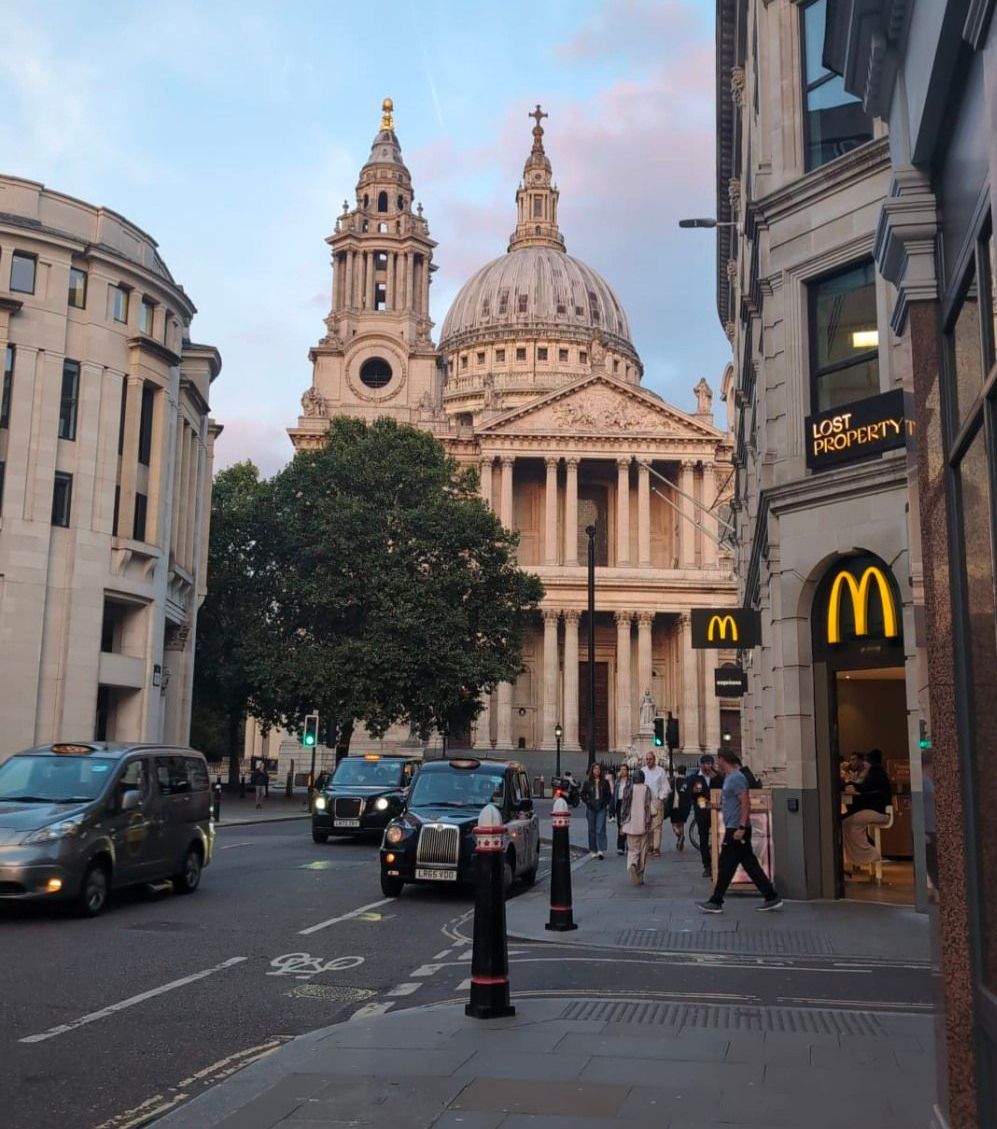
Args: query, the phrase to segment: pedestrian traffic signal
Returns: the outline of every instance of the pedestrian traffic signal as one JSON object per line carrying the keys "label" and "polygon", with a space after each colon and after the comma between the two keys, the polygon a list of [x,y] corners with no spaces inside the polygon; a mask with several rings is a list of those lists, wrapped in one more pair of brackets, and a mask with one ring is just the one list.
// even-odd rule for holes
{"label": "pedestrian traffic signal", "polygon": [[309,714],[305,718],[302,742],[305,747],[313,748],[316,746],[318,738],[319,714]]}
{"label": "pedestrian traffic signal", "polygon": [[653,721],[653,744],[658,747],[664,746],[665,742],[665,719],[661,717],[655,717]]}

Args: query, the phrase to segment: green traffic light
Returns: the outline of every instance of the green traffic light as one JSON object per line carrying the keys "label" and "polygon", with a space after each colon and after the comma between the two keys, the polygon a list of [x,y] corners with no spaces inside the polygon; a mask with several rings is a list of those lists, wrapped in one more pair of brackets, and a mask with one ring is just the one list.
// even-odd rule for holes
{"label": "green traffic light", "polygon": [[307,746],[311,746],[315,744],[315,739],[313,735],[307,734],[304,739],[304,744]]}

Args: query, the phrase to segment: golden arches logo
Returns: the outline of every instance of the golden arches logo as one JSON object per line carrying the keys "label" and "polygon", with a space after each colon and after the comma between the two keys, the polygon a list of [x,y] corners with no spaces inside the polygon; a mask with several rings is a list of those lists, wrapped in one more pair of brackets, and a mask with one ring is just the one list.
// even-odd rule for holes
{"label": "golden arches logo", "polygon": [[715,614],[709,620],[707,631],[707,640],[713,642],[715,629],[720,640],[726,640],[728,625],[730,630],[732,642],[738,642],[738,632],[736,622],[731,614],[722,616]]}
{"label": "golden arches logo", "polygon": [[848,570],[839,571],[832,585],[828,602],[828,642],[832,644],[841,642],[840,614],[843,591],[847,588],[852,601],[856,636],[868,635],[868,616],[871,587],[874,581],[879,593],[883,611],[884,637],[896,637],[898,633],[898,620],[891,587],[882,569],[876,566],[867,566],[858,582]]}

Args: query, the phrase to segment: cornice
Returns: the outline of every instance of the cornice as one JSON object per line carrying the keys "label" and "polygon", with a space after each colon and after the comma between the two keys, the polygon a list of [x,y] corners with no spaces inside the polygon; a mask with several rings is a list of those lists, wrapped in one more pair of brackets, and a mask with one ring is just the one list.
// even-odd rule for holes
{"label": "cornice", "polygon": [[19,312],[24,304],[22,300],[0,296],[0,310],[13,314]]}
{"label": "cornice", "polygon": [[146,353],[165,363],[169,367],[178,367],[182,361],[182,357],[165,346],[151,338],[144,335],[137,335],[127,339],[127,344],[130,349]]}

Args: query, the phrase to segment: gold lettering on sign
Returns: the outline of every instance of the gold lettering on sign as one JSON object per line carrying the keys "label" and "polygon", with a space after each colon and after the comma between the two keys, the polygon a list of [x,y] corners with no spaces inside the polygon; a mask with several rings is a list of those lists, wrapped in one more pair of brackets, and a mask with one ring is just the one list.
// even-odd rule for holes
{"label": "gold lettering on sign", "polygon": [[913,434],[914,422],[903,417],[887,417],[880,421],[863,425],[851,426],[852,412],[846,412],[811,425],[813,450],[814,456],[844,451],[897,437],[904,433]]}

